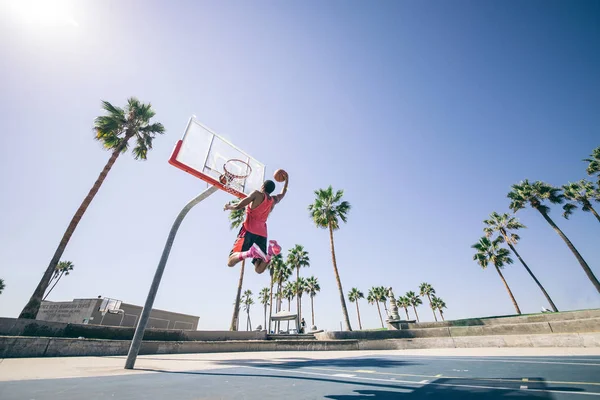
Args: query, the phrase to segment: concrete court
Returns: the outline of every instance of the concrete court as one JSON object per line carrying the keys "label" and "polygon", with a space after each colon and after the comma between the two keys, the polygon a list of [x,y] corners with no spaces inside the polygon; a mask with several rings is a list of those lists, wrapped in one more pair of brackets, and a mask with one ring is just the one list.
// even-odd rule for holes
{"label": "concrete court", "polygon": [[600,348],[548,348],[518,349],[497,348],[493,349],[463,349],[331,352],[224,353],[140,356],[133,371],[123,369],[125,357],[88,357],[5,359],[0,362],[0,400],[35,399],[87,400],[104,399],[190,399],[329,399],[350,400],[373,399],[488,399],[521,398],[558,399],[600,398]]}

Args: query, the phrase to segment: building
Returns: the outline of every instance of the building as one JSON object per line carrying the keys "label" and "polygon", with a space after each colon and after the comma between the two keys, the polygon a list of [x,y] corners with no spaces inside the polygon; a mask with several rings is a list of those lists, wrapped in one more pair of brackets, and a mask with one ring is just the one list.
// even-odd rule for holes
{"label": "building", "polygon": [[[125,303],[119,300],[99,296],[98,298],[86,299],[77,299],[67,302],[59,302],[43,301],[36,319],[45,321],[113,326],[135,327],[144,307]],[[151,311],[147,328],[172,329],[197,330],[199,317],[185,314],[155,309]]]}

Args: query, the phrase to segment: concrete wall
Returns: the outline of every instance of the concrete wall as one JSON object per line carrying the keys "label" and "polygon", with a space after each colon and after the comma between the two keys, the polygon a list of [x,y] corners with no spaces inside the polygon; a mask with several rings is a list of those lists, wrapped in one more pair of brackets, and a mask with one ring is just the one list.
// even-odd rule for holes
{"label": "concrete wall", "polygon": [[430,338],[400,339],[374,340],[359,340],[359,350],[393,350],[416,349],[462,348],[520,347],[592,347],[596,348],[600,347],[600,333],[573,333],[569,334],[550,334],[489,336],[442,337]]}
{"label": "concrete wall", "polygon": [[[131,341],[125,340],[73,339],[61,338],[15,337],[4,336],[0,338],[0,358],[43,357],[82,356],[119,356],[126,355]],[[180,342],[143,341],[139,354],[167,354],[190,353],[274,351],[326,351],[337,350],[341,351],[358,350],[358,341],[318,341],[238,341],[216,342],[200,342],[196,341]]]}
{"label": "concrete wall", "polygon": [[[131,327],[121,327],[77,324],[69,324],[63,323],[11,318],[0,318],[0,336],[24,336],[55,337],[76,338],[80,337],[89,338],[119,340],[130,340],[133,336],[135,329]],[[266,340],[267,336],[265,331],[258,332],[254,331],[249,332],[241,331],[237,332],[223,331],[197,331],[154,329],[146,329],[143,340],[182,341],[193,341],[197,340],[208,341],[247,340]]]}
{"label": "concrete wall", "polygon": [[316,333],[315,337],[319,340],[339,340],[344,339],[367,340],[402,339],[436,337],[434,338],[473,336],[516,335],[571,333],[583,333],[600,332],[600,318],[586,318],[584,319],[573,319],[561,321],[539,322],[527,322],[507,324],[494,324],[478,326],[459,326],[381,331],[342,331],[324,332]]}

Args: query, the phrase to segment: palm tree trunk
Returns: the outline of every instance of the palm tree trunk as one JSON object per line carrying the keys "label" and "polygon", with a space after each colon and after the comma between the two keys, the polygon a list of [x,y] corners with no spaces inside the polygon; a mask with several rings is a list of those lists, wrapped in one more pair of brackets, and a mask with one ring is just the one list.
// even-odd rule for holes
{"label": "palm tree trunk", "polygon": [[[300,300],[298,296],[296,296],[297,304],[297,322],[296,327],[298,331],[299,328],[301,319],[300,318]],[[300,265],[297,265],[296,268],[296,281],[297,283],[299,279],[299,275]]]}
{"label": "palm tree trunk", "polygon": [[569,248],[573,253],[579,262],[584,271],[599,293],[600,293],[600,283],[586,262],[574,246],[566,236],[546,213],[538,209],[538,210],[546,220],[565,242]]}
{"label": "palm tree trunk", "polygon": [[232,319],[230,326],[230,331],[236,331],[238,326],[237,321],[239,317],[239,312],[241,296],[242,287],[245,268],[245,258],[241,265],[240,274],[235,302],[234,307]]}
{"label": "palm tree trunk", "polygon": [[[267,304],[265,304],[264,307],[264,328],[267,329]],[[268,333],[268,330],[267,331]]]}
{"label": "palm tree trunk", "polygon": [[61,272],[55,281],[53,285],[50,289],[46,294],[42,300],[43,301],[45,300],[52,291],[62,277],[64,273],[64,272],[65,271]]}
{"label": "palm tree trunk", "polygon": [[361,321],[359,307],[358,303],[358,299],[356,299],[356,304],[358,320],[359,326],[359,330],[362,330],[362,326]]}
{"label": "palm tree trunk", "polygon": [[312,325],[310,326],[314,326],[315,325],[314,318],[314,305],[313,300],[314,302],[314,296],[310,296],[311,302],[311,307],[312,321]]}
{"label": "palm tree trunk", "polygon": [[375,301],[377,302],[375,302],[378,310],[378,312],[380,319],[382,327],[383,328],[384,326],[382,317],[380,309],[379,302]]}
{"label": "palm tree trunk", "polygon": [[270,294],[270,298],[269,313],[269,323],[267,331],[267,335],[268,334],[271,332],[272,318],[273,298],[273,284],[274,286],[273,276],[271,272]]}
{"label": "palm tree trunk", "polygon": [[[292,311],[291,310],[291,300],[292,299],[288,298],[288,312]],[[288,319],[287,324],[287,330],[289,333],[289,325],[290,321]]]}
{"label": "palm tree trunk", "polygon": [[437,317],[435,311],[435,310],[432,306],[431,298],[429,293],[427,293],[427,295],[430,305],[431,308],[434,316],[435,321],[438,322]]}
{"label": "palm tree trunk", "polygon": [[329,224],[330,243],[332,259],[334,270],[336,280],[339,291],[340,298],[342,309],[343,314],[348,331],[352,331],[352,330],[345,301],[344,294],[337,266],[335,251],[333,234],[333,230],[331,224]]}
{"label": "palm tree trunk", "polygon": [[114,151],[97,179],[89,192],[77,210],[70,222],[46,270],[28,302],[20,313],[19,318],[30,319],[36,319],[42,299],[57,265],[63,254],[69,241],[82,217],[94,198],[124,147],[132,135],[127,134],[123,139],[121,143]]}
{"label": "palm tree trunk", "polygon": [[510,242],[507,236],[503,233],[506,242],[511,250],[516,256],[543,293],[549,303],[551,307],[554,312],[558,312],[557,308],[548,294],[545,289],[533,273],[526,264],[514,247]]}
{"label": "palm tree trunk", "polygon": [[405,307],[404,307],[407,318],[407,322],[410,318],[408,313],[408,309]]}
{"label": "palm tree trunk", "polygon": [[514,298],[513,294],[508,285],[503,275],[498,267],[496,267],[496,269],[505,286],[505,287],[508,292],[511,299],[516,310],[519,315],[521,314],[521,312],[515,298]]}
{"label": "palm tree trunk", "polygon": [[417,312],[416,307],[417,306],[413,305],[413,309],[415,313],[417,322],[420,322],[419,317]]}
{"label": "palm tree trunk", "polygon": [[445,321],[443,314],[443,312],[440,308],[439,313],[440,311],[440,315],[443,321]]}
{"label": "palm tree trunk", "polygon": [[[297,296],[299,304],[298,315],[299,321],[301,321],[302,307],[301,299],[302,295],[298,295],[300,296]],[[302,326],[298,325],[299,328],[298,329],[302,328],[300,327]]]}
{"label": "palm tree trunk", "polygon": [[587,206],[589,209],[598,220],[600,223],[600,216],[592,206],[590,202]]}

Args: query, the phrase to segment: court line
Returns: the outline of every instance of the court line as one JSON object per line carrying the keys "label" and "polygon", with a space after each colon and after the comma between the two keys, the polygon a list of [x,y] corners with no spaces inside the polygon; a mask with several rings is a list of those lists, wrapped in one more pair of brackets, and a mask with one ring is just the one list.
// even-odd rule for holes
{"label": "court line", "polygon": [[[261,367],[255,367],[244,365],[238,365],[242,368],[260,370],[282,372],[290,374],[299,374],[321,376],[331,378],[335,378],[335,376],[328,374],[295,370],[273,368]],[[507,387],[499,387],[476,385],[456,384],[438,383],[432,382],[427,384],[427,386],[456,387],[479,389],[502,390],[518,391],[519,389]],[[392,379],[385,379],[356,376],[350,379],[355,379],[391,383],[400,383],[419,387],[426,386],[416,381],[408,381]],[[579,392],[562,390],[542,389],[527,389],[528,392],[558,393],[563,394],[600,396],[600,393],[588,392]],[[340,381],[344,383],[349,381]],[[398,387],[398,389],[402,389],[402,387]]]}
{"label": "court line", "polygon": [[414,356],[405,358],[417,359],[434,360],[438,361],[443,360],[448,360],[470,362],[492,362],[515,363],[542,364],[568,365],[587,366],[600,366],[600,363],[578,363],[566,362],[544,361],[534,361],[515,359],[495,359],[491,358],[489,359],[485,359],[473,357],[469,358],[455,357],[441,357],[437,358],[425,357]]}
{"label": "court line", "polygon": [[[443,379],[458,379],[478,381],[510,382],[520,383],[524,382],[535,383],[564,384],[590,386],[600,386],[600,382],[580,382],[560,381],[538,380],[532,380],[528,378],[518,379],[496,378],[474,378],[462,376],[452,376],[444,375]],[[372,371],[371,374],[409,377],[426,378],[438,378],[443,375],[431,375],[409,374],[396,373],[388,372]],[[307,369],[334,372],[348,372],[348,370],[316,367],[304,367]],[[355,370],[354,372],[359,372]]]}

